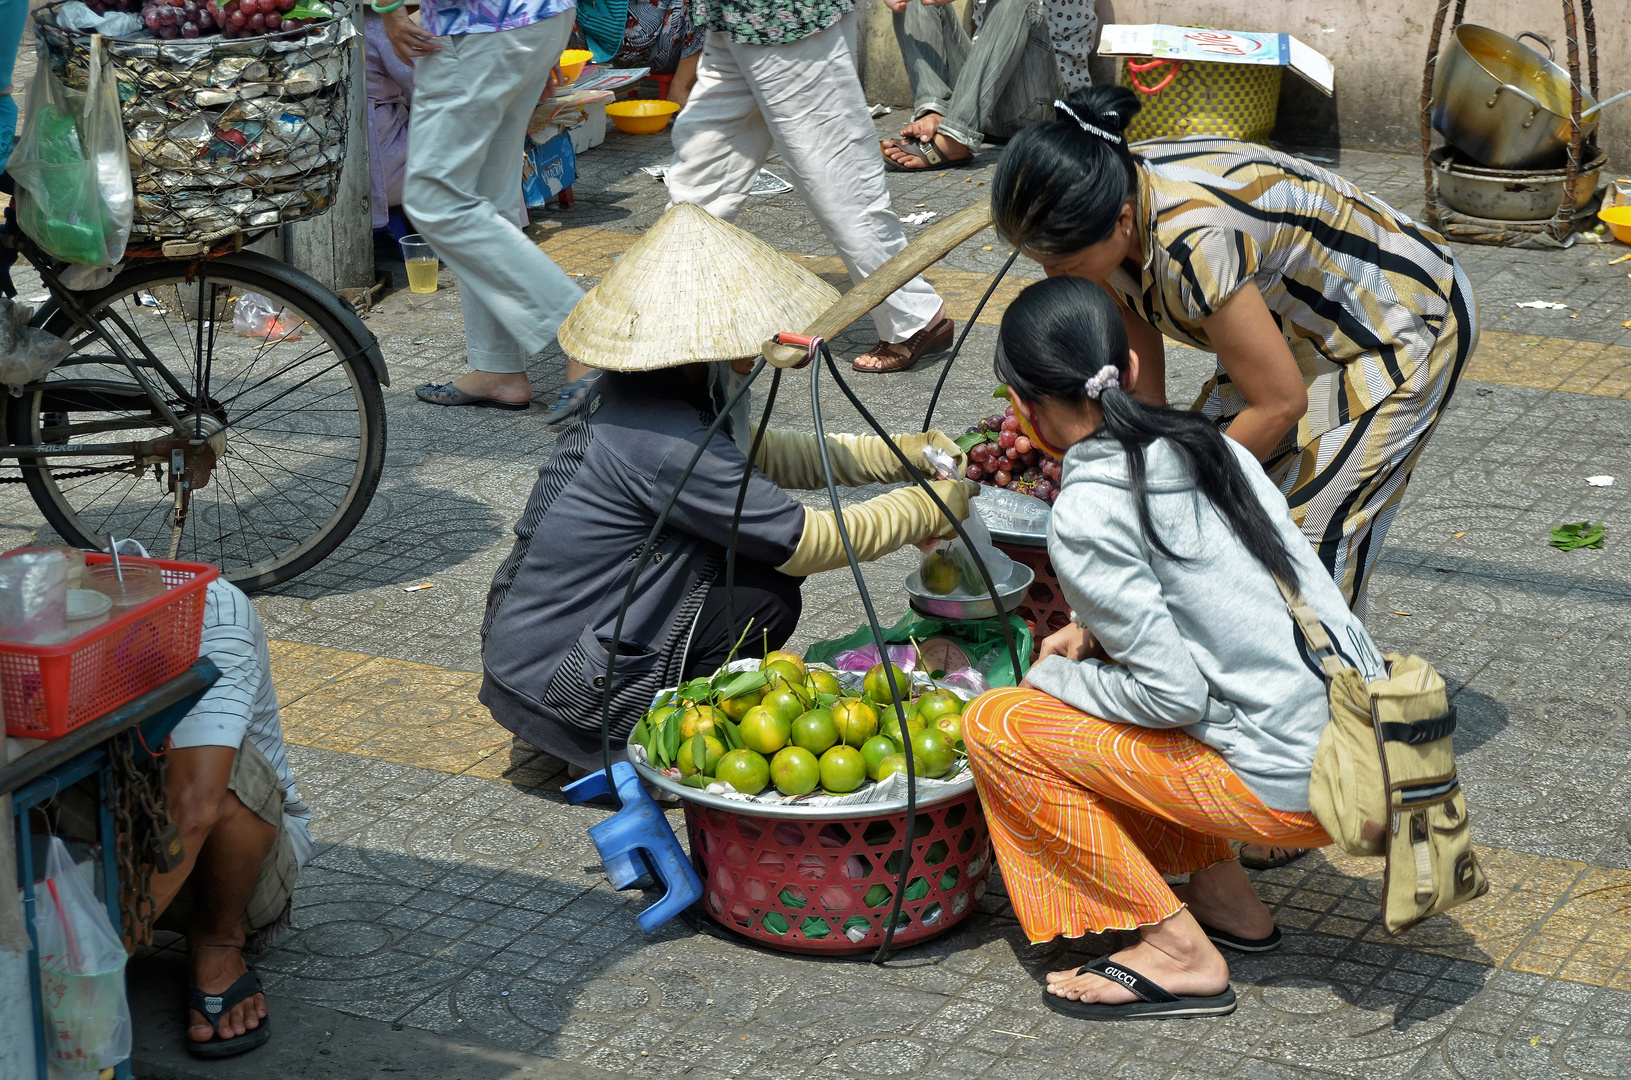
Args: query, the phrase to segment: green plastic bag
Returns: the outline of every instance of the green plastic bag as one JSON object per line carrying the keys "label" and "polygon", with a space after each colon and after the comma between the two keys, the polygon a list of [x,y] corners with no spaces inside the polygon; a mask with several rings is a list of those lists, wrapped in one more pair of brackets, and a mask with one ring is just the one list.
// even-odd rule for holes
{"label": "green plastic bag", "polygon": [[[899,622],[883,631],[886,644],[896,644],[914,640],[921,642],[932,637],[947,637],[957,640],[976,668],[982,671],[991,686],[1015,686],[1031,665],[1029,659],[1034,647],[1034,636],[1020,617],[1011,613],[1007,616],[1021,665],[1017,678],[1000,627],[995,619],[953,622],[930,619],[909,611]],[[812,644],[805,652],[805,660],[832,665],[835,657],[850,650],[874,644],[870,628],[864,626],[843,638]]]}
{"label": "green plastic bag", "polygon": [[29,90],[24,126],[7,168],[18,188],[18,221],[21,228],[50,255],[68,262],[92,266],[112,266],[122,260],[133,221],[133,191],[117,85],[99,36],[92,36],[89,82],[83,94],[69,89],[54,70],[43,42],[37,44],[37,69]]}

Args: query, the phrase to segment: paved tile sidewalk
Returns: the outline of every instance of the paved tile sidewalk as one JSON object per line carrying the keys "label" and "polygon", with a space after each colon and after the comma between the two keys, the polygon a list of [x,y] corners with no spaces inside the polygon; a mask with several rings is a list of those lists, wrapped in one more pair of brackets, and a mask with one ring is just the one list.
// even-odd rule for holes
{"label": "paved tile sidewalk", "polygon": [[[511,741],[474,702],[481,602],[552,436],[536,416],[435,409],[412,400],[412,385],[457,371],[463,342],[453,279],[431,298],[396,293],[368,317],[392,368],[387,474],[367,519],[341,551],[308,575],[256,600],[270,630],[295,765],[315,813],[320,849],[297,891],[295,929],[262,963],[273,1005],[298,1018],[277,1038],[324,1047],[340,1012],[374,1022],[381,1055],[401,1041],[393,1069],[481,1059],[482,1077],[520,1076],[535,1056],[578,1074],[792,1077],[841,1075],[1222,1077],[1606,1077],[1631,1075],[1631,842],[1625,833],[1631,797],[1631,562],[1621,555],[1631,510],[1631,288],[1615,247],[1583,247],[1553,254],[1459,247],[1485,311],[1485,338],[1396,518],[1371,594],[1368,622],[1385,647],[1424,654],[1452,679],[1462,720],[1457,749],[1493,887],[1486,898],[1395,940],[1378,930],[1367,865],[1319,854],[1258,880],[1289,938],[1283,952],[1231,964],[1243,1007],[1227,1020],[1096,1026],[1065,1022],[1041,1006],[1039,973],[1114,949],[1111,939],[1027,945],[995,884],[975,919],[884,966],[770,955],[672,924],[648,940],[633,923],[648,898],[609,890],[584,830],[604,813],[562,804],[559,764]],[[663,188],[637,170],[667,155],[666,138],[614,138],[581,159],[577,209],[544,237],[546,248],[588,285],[663,208]],[[751,201],[739,222],[825,275],[840,269],[794,195]],[[939,417],[955,429],[990,411],[992,325],[983,319],[949,378]],[[938,362],[899,376],[853,378],[858,391],[891,430],[915,429],[941,367]],[[863,616],[847,571],[812,578],[796,645],[849,631]],[[890,178],[898,209],[949,212],[983,194],[991,152],[979,170]],[[1414,158],[1348,153],[1338,170],[1410,211],[1420,210],[1421,167]],[[958,313],[966,312],[1007,254],[986,232],[933,272]],[[885,620],[903,614],[906,554],[869,566],[866,577]],[[1544,543],[1551,525],[1589,518],[1610,524],[1605,550],[1559,553]],[[0,539],[20,544],[42,526],[15,487],[0,491]],[[1171,394],[1179,401],[1208,374],[1204,356],[1175,349]],[[809,426],[807,378],[785,378],[777,421]],[[183,1074],[172,1045],[138,1046],[158,1075],[243,1076],[252,1068]],[[859,419],[827,384],[822,399],[829,430],[859,430]],[[563,359],[553,350],[532,361],[540,394],[554,385]],[[169,967],[141,969],[165,989],[143,1008],[170,1009]],[[872,343],[865,323],[838,341],[847,356]],[[1569,303],[1560,313],[1514,307],[1535,297]],[[1617,475],[1615,488],[1587,488],[1583,476]],[[450,1063],[436,1074],[476,1076]]]}

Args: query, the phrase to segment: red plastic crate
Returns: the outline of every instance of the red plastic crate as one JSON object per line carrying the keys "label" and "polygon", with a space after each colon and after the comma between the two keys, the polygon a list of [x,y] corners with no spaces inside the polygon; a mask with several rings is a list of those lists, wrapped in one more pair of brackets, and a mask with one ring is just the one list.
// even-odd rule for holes
{"label": "red plastic crate", "polygon": [[[8,736],[35,739],[56,739],[187,670],[198,658],[207,584],[220,575],[215,565],[154,559],[168,588],[161,594],[72,639],[49,646],[0,640],[0,686]],[[109,555],[87,552],[87,566],[110,562]]]}
{"label": "red plastic crate", "polygon": [[[884,923],[892,909],[906,815],[903,811],[856,819],[823,819],[814,810],[808,819],[758,817],[687,802],[685,810],[693,859],[704,882],[706,910],[717,922],[768,948],[787,952],[834,955],[873,952],[883,941]],[[973,913],[986,889],[993,858],[987,826],[975,790],[916,811],[912,867],[893,942],[901,947],[938,936]]]}
{"label": "red plastic crate", "polygon": [[1042,639],[1063,628],[1070,620],[1070,606],[1064,596],[1050,562],[1046,548],[1020,545],[994,541],[994,546],[1014,560],[1032,569],[1034,573],[1034,580],[1023,601],[1014,610],[1030,627],[1039,646]]}

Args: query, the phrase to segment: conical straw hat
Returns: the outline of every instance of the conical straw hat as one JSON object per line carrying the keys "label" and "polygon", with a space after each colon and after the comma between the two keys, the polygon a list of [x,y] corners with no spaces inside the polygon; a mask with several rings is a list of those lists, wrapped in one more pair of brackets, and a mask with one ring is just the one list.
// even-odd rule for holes
{"label": "conical straw hat", "polygon": [[840,298],[837,290],[749,233],[716,218],[692,203],[675,204],[623,254],[603,279],[579,301],[558,330],[559,343],[568,355],[591,368],[629,372],[648,371],[695,362],[724,360],[757,355],[765,339],[779,331],[800,331]]}

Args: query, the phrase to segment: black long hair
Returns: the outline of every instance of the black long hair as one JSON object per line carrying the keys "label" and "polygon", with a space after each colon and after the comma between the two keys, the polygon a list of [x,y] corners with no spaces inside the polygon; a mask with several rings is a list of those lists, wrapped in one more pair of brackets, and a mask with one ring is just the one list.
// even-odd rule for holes
{"label": "black long hair", "polygon": [[1069,96],[1052,121],[1029,126],[1013,137],[999,159],[992,190],[992,215],[997,233],[1020,250],[1039,255],[1063,255],[1079,251],[1108,238],[1125,202],[1137,194],[1136,163],[1123,132],[1141,106],[1133,91],[1119,86],[1081,88]]}
{"label": "black long hair", "polygon": [[[1027,286],[1009,305],[1001,322],[995,365],[997,377],[1028,403],[1050,398],[1077,405],[1088,398],[1085,384],[1105,365],[1113,365],[1125,379],[1130,361],[1126,329],[1114,301],[1100,286],[1082,278],[1056,277]],[[1208,420],[1197,413],[1147,405],[1119,387],[1104,389],[1098,400],[1104,420],[1093,438],[1116,440],[1124,451],[1142,532],[1147,542],[1164,556],[1180,562],[1186,559],[1171,550],[1156,531],[1148,505],[1145,450],[1155,439],[1166,438],[1179,452],[1197,488],[1211,502],[1247,550],[1275,578],[1293,586],[1298,579],[1283,538],[1258,499],[1224,437]]]}

